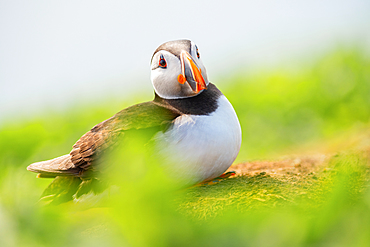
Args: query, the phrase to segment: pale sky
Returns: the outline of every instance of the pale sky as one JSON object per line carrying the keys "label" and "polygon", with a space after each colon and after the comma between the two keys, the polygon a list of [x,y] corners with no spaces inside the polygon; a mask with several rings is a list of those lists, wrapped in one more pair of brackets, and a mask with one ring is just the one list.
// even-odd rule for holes
{"label": "pale sky", "polygon": [[150,80],[150,59],[154,50],[162,43],[171,40],[187,38],[197,43],[210,80],[219,84],[226,83],[217,81],[218,75],[228,75],[242,67],[249,68],[279,65],[282,61],[298,60],[316,52],[324,51],[335,45],[357,42],[370,45],[370,1],[362,0],[296,1],[298,0],[276,1],[196,1],[192,0],[182,1],[110,1],[85,0],[41,1],[0,0],[0,121],[15,115],[24,114],[29,115],[41,113],[47,109],[67,109],[78,101],[86,103],[112,98],[124,98],[133,93],[141,93],[145,99],[151,100],[153,92]]}

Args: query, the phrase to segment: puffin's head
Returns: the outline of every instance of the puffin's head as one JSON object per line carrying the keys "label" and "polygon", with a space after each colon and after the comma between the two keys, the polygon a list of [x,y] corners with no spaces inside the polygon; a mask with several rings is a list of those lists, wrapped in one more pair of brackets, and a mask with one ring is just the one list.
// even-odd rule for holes
{"label": "puffin's head", "polygon": [[206,89],[209,83],[207,76],[205,67],[203,65],[199,51],[196,45],[191,40],[178,40],[167,42],[159,46],[154,53],[151,62],[151,80],[155,91],[161,98],[172,99],[185,98],[194,96]]}

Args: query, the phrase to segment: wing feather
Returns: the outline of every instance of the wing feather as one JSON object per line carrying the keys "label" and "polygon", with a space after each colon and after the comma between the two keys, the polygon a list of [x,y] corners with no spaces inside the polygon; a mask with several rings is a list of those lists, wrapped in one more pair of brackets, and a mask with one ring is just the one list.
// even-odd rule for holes
{"label": "wing feather", "polygon": [[152,101],[135,105],[127,108],[119,112],[112,117],[98,124],[80,138],[74,145],[70,153],[66,155],[50,160],[31,164],[27,169],[42,174],[39,176],[58,176],[62,175],[73,176],[81,176],[86,170],[93,169],[94,164],[104,152],[113,148],[116,144],[125,131],[133,129],[144,129],[159,126],[163,126],[172,122],[180,113],[175,109],[167,105]]}

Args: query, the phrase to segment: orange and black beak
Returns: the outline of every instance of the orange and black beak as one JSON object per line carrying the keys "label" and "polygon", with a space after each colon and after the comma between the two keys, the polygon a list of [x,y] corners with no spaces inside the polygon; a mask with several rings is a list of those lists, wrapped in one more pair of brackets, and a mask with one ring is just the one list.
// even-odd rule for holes
{"label": "orange and black beak", "polygon": [[201,73],[201,70],[193,58],[188,52],[184,51],[182,51],[180,57],[181,55],[180,61],[181,59],[182,72],[178,77],[178,79],[179,83],[184,84],[182,83],[188,82],[189,85],[192,89],[194,93],[198,93],[202,90],[207,88],[206,82],[205,81]]}

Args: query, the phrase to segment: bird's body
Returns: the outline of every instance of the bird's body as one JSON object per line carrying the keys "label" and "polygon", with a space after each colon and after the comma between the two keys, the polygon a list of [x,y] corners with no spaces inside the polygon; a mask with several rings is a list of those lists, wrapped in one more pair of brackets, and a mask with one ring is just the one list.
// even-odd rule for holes
{"label": "bird's body", "polygon": [[[171,170],[175,170],[174,174],[178,174],[189,180],[193,183],[197,183],[217,177],[227,170],[235,159],[239,151],[241,140],[241,134],[239,122],[233,108],[225,96],[221,94],[217,99],[215,103],[217,107],[214,111],[203,115],[185,114],[181,115],[175,119],[172,125],[167,131],[158,133],[155,137],[158,144],[157,147],[158,153],[163,156],[167,164],[176,164],[176,166],[171,166]],[[211,84],[208,90],[218,90],[215,86]]]}
{"label": "bird's body", "polygon": [[[103,154],[121,144],[131,130],[140,131],[153,130],[150,139],[154,146],[154,152],[162,162],[164,169],[168,169],[173,176],[184,181],[188,184],[194,184],[220,176],[234,161],[239,151],[241,142],[241,131],[238,119],[232,106],[224,95],[212,84],[208,82],[204,66],[202,65],[197,47],[190,40],[168,42],[160,46],[155,52],[152,59],[152,81],[155,91],[155,97],[153,101],[143,103],[126,108],[107,120],[95,126],[78,140],[69,154],[47,161],[39,162],[29,165],[28,170],[39,173],[39,177],[56,177],[55,181],[62,181],[70,187],[74,187],[72,192],[62,195],[67,199],[82,193],[82,185],[96,173],[104,164]],[[57,196],[50,187],[45,196]],[[58,192],[63,191],[63,186],[58,186]]]}

